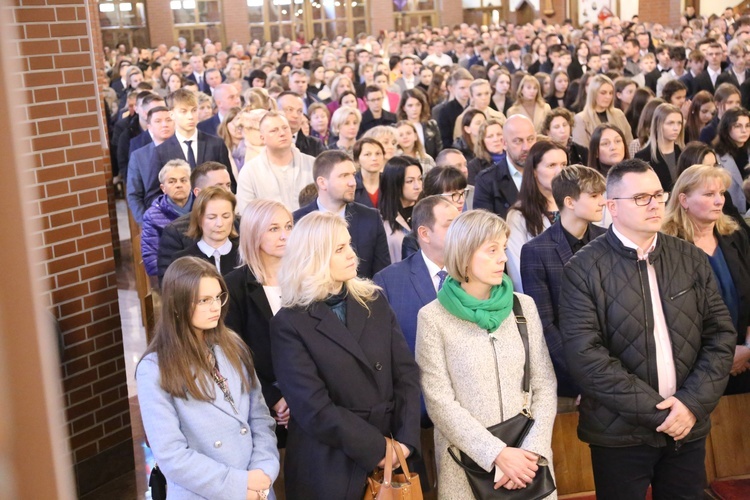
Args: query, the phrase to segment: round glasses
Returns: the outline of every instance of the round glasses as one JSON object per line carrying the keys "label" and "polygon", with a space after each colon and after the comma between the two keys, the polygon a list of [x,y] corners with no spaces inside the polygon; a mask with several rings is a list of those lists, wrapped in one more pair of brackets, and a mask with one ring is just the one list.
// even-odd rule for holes
{"label": "round glasses", "polygon": [[469,189],[465,188],[463,190],[451,193],[445,193],[438,195],[444,197],[449,197],[452,201],[457,203],[462,201],[468,195]]}
{"label": "round glasses", "polygon": [[228,292],[223,292],[215,297],[202,297],[196,302],[196,306],[204,308],[210,308],[217,301],[220,305],[220,306],[224,306],[228,301],[229,296]]}

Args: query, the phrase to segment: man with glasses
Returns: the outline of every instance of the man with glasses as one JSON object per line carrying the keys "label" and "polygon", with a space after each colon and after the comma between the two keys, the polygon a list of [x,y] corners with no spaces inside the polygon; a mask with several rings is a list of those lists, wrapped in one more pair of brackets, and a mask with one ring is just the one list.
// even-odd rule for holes
{"label": "man with glasses", "polygon": [[396,114],[383,110],[383,104],[385,97],[385,92],[382,91],[381,88],[374,85],[368,85],[365,89],[364,97],[368,109],[362,114],[362,119],[357,137],[360,138],[369,130],[377,126],[384,125],[394,125],[397,121]]}
{"label": "man with glasses", "polygon": [[597,499],[645,498],[649,485],[655,500],[671,498],[701,498],[707,484],[704,464],[706,437],[710,429],[710,415],[726,388],[737,338],[711,267],[703,252],[691,243],[659,233],[669,194],[663,190],[658,177],[648,164],[638,159],[623,161],[610,169],[607,179],[607,207],[614,221],[609,230],[576,253],[564,269],[560,297],[560,327],[566,361],[574,382],[580,386],[582,393],[578,437],[590,445]]}

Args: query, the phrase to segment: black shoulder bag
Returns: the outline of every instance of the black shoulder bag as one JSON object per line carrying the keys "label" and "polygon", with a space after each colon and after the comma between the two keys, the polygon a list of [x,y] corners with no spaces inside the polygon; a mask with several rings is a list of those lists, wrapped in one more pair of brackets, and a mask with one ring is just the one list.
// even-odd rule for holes
{"label": "black shoulder bag", "polygon": [[[540,456],[537,463],[538,469],[532,482],[522,489],[509,490],[503,487],[494,490],[494,472],[487,472],[464,453],[459,451],[460,459],[450,446],[448,452],[455,462],[463,468],[475,498],[479,500],[511,499],[524,500],[535,500],[544,498],[554,492],[556,488],[547,459]],[[516,318],[517,326],[525,349],[525,359],[523,383],[524,407],[520,413],[509,419],[487,428],[493,435],[511,447],[519,447],[527,435],[534,423],[530,408],[530,360],[528,335],[525,318],[518,298],[514,295],[513,311]],[[498,376],[498,392],[500,392],[500,381]]]}

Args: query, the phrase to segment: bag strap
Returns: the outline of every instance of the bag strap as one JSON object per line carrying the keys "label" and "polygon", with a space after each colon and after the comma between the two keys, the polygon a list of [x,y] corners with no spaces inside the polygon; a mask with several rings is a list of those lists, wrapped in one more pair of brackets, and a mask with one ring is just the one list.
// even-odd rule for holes
{"label": "bag strap", "polygon": [[393,446],[394,448],[402,470],[407,480],[408,484],[412,484],[410,479],[411,475],[406,459],[406,458],[400,445],[399,442],[394,439],[392,439]]}
{"label": "bag strap", "polygon": [[453,460],[462,468],[469,472],[477,474],[489,474],[484,469],[470,467],[464,464],[461,460],[456,454],[453,450],[454,446],[449,446],[447,451]]}
{"label": "bag strap", "polygon": [[513,298],[513,311],[515,316],[517,327],[523,343],[525,354],[524,374],[523,379],[522,390],[524,394],[524,406],[523,411],[525,411],[529,417],[531,416],[529,403],[530,381],[530,361],[529,344],[526,318],[523,314],[523,310],[518,298],[514,293]]}
{"label": "bag strap", "polygon": [[393,442],[390,438],[385,438],[387,443],[386,448],[386,452],[384,468],[383,486],[390,486],[392,480],[393,458],[392,460],[393,448]]}

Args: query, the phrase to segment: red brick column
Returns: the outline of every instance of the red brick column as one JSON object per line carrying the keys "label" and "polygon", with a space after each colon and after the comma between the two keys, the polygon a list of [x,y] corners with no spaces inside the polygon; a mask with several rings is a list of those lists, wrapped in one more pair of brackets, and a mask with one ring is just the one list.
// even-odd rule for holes
{"label": "red brick column", "polygon": [[639,8],[638,13],[641,22],[658,22],[670,26],[679,26],[681,13],[681,0],[639,0]]}
{"label": "red brick column", "polygon": [[441,26],[445,25],[452,26],[463,23],[463,5],[462,0],[439,0],[438,9],[439,7],[439,17]]}
{"label": "red brick column", "polygon": [[174,34],[174,20],[170,5],[170,0],[146,0],[145,4],[146,14],[146,21],[150,39],[151,46],[155,47],[161,44],[166,44],[168,48],[176,44],[176,38]]}
{"label": "red brick column", "polygon": [[32,202],[31,212],[41,230],[33,241],[46,258],[37,265],[49,289],[42,299],[59,323],[63,336],[62,375],[68,430],[79,495],[133,469],[133,453],[115,271],[113,237],[116,233],[106,135],[103,120],[103,106],[98,90],[104,83],[101,40],[96,2],[80,0],[16,0],[12,15],[20,36],[14,54],[20,61],[19,85],[25,88],[28,102],[24,115],[25,123],[30,129],[28,168],[32,170],[33,190],[39,198]]}
{"label": "red brick column", "polygon": [[245,45],[250,41],[249,30],[249,21],[247,4],[246,0],[223,0],[221,8],[222,8],[223,23],[227,46],[233,41],[237,41]]}

